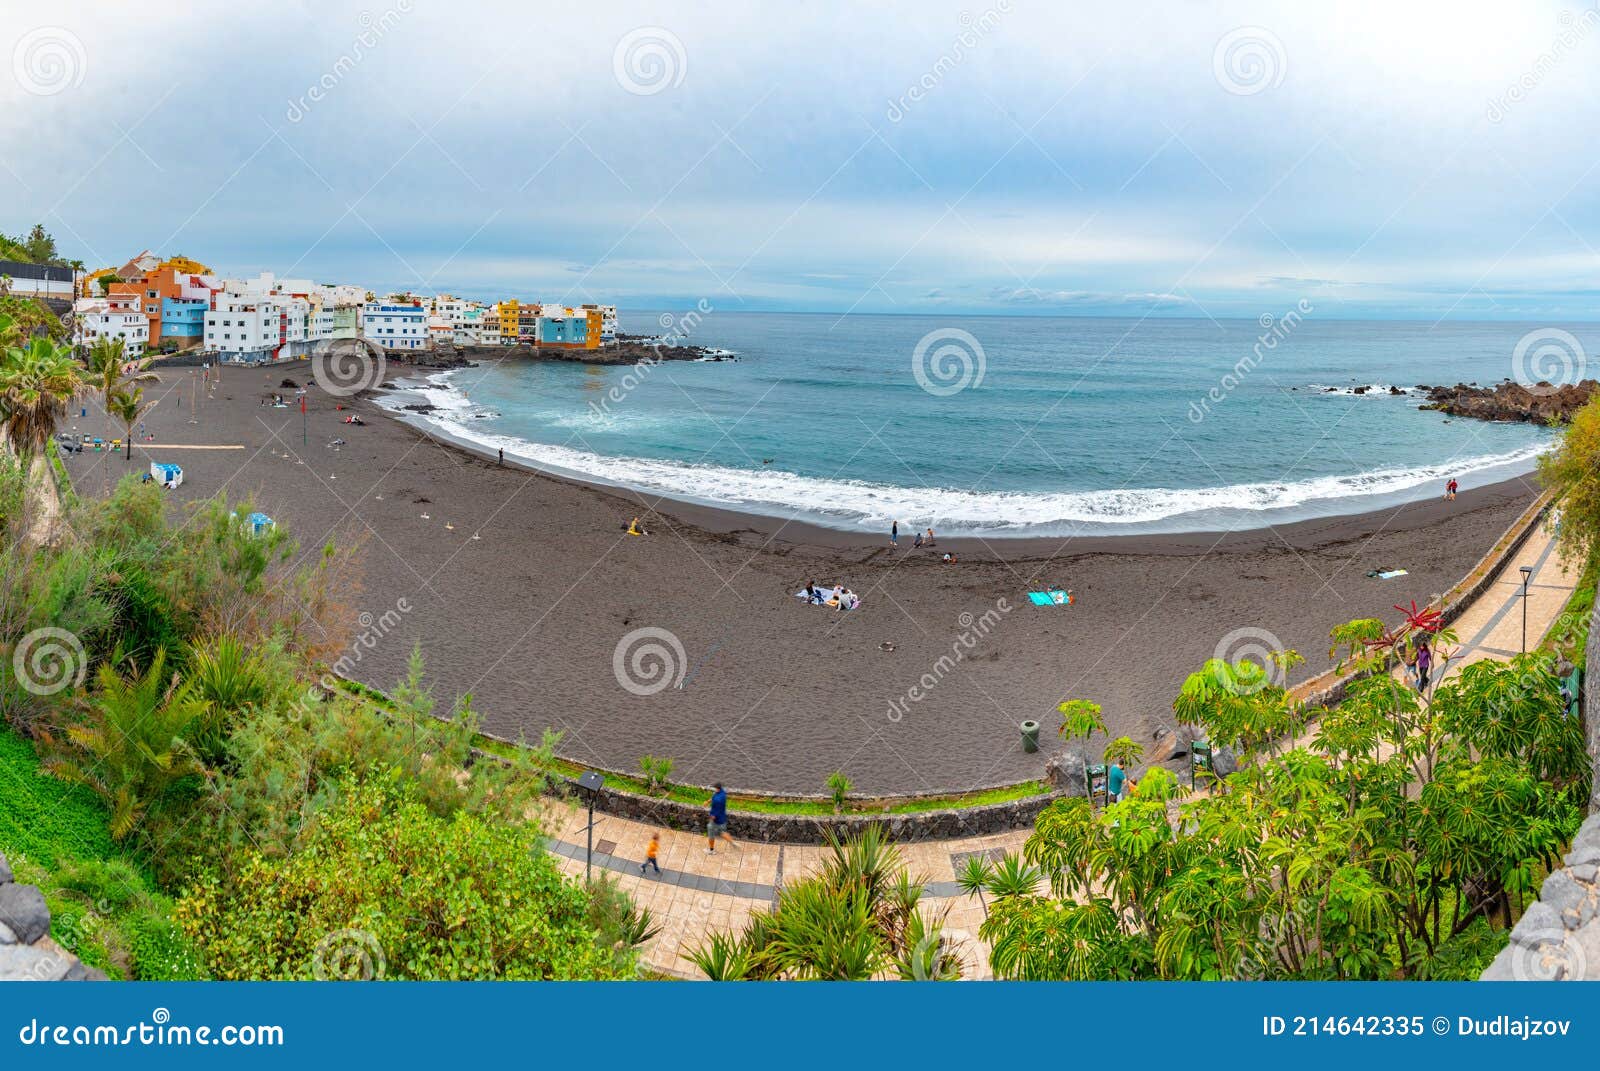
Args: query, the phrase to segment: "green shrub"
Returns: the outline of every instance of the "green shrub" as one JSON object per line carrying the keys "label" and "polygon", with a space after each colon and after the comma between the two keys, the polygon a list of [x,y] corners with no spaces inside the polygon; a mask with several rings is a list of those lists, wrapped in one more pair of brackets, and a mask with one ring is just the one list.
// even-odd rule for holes
{"label": "green shrub", "polygon": [[204,878],[179,901],[175,913],[182,928],[201,945],[209,971],[219,979],[302,979],[340,977],[411,979],[575,979],[615,977],[631,971],[631,958],[601,946],[588,922],[589,896],[577,883],[566,880],[541,847],[535,827],[487,820],[463,811],[446,820],[433,814],[401,777],[350,779],[338,784],[337,801],[306,828],[293,854],[283,860],[248,851],[233,881]]}

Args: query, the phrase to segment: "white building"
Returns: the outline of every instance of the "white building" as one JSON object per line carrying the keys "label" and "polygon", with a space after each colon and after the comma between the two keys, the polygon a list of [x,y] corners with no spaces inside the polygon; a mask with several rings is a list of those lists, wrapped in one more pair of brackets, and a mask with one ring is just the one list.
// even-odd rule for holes
{"label": "white building", "polygon": [[427,313],[421,304],[370,303],[361,306],[361,337],[389,349],[423,349],[428,339]]}
{"label": "white building", "polygon": [[75,345],[87,347],[100,338],[123,339],[125,355],[130,359],[143,355],[149,339],[149,320],[147,315],[140,311],[124,308],[113,309],[103,299],[83,299],[75,302],[74,330],[73,341]]}
{"label": "white building", "polygon": [[[217,353],[222,361],[257,362],[275,360],[288,355],[285,351],[289,330],[286,302],[268,297],[261,298],[233,291],[224,291],[216,296],[214,308],[206,313],[203,345],[205,350]],[[301,313],[299,340],[304,341],[305,313]]]}

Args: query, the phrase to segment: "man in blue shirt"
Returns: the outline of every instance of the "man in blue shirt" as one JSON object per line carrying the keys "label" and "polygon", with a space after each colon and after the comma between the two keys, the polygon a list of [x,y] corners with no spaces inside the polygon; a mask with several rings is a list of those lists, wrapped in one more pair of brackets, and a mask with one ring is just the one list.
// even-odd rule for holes
{"label": "man in blue shirt", "polygon": [[731,845],[737,845],[727,831],[727,796],[722,783],[717,783],[709,804],[709,818],[707,830],[708,840],[708,854],[714,854],[717,839],[724,839]]}
{"label": "man in blue shirt", "polygon": [[1109,768],[1107,779],[1108,794],[1110,802],[1118,802],[1122,797],[1126,779],[1125,771],[1116,763],[1112,763]]}

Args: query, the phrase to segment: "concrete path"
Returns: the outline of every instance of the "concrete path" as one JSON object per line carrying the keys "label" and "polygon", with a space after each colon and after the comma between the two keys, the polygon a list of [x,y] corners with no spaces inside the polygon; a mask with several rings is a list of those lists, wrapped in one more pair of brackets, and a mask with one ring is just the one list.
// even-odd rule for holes
{"label": "concrete path", "polygon": [[[826,847],[748,843],[707,854],[704,836],[660,829],[660,875],[639,873],[652,826],[596,813],[594,868],[615,877],[641,907],[649,908],[662,930],[644,951],[645,966],[669,975],[698,976],[686,954],[713,932],[742,929],[751,912],[770,906],[779,887],[820,867]],[[1562,565],[1549,532],[1537,530],[1479,598],[1454,623],[1461,649],[1445,670],[1446,678],[1484,657],[1505,660],[1522,648],[1524,609],[1528,647],[1536,646],[1561,615],[1579,576]],[[912,871],[929,882],[924,904],[946,913],[946,930],[956,942],[967,978],[990,978],[987,947],[976,936],[985,911],[979,902],[961,892],[954,877],[969,854],[1019,851],[1031,831],[1026,829],[996,835],[945,841],[906,843],[899,846]],[[562,868],[575,875],[584,874],[586,811],[559,805],[547,817],[553,852]],[[1520,566],[1533,568],[1524,606]]]}

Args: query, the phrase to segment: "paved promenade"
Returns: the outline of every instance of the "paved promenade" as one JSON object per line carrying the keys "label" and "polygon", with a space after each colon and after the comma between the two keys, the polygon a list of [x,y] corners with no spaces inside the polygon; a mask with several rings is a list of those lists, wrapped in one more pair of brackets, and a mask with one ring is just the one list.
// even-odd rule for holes
{"label": "paved promenade", "polygon": [[[662,874],[641,876],[639,868],[653,826],[596,813],[594,867],[615,876],[640,905],[650,910],[663,929],[645,950],[645,965],[662,973],[692,977],[697,974],[685,955],[711,932],[742,928],[752,911],[771,906],[777,888],[818,868],[826,847],[745,843],[707,855],[703,836],[662,829],[659,858]],[[1445,669],[1446,678],[1481,658],[1507,659],[1522,648],[1523,610],[1527,609],[1527,645],[1535,646],[1558,619],[1572,593],[1578,576],[1562,567],[1552,537],[1542,529],[1534,533],[1483,594],[1454,622],[1461,650]],[[911,869],[929,882],[925,904],[947,911],[946,927],[959,943],[966,978],[989,978],[986,946],[976,937],[984,912],[977,900],[966,896],[955,883],[956,870],[971,853],[1019,851],[1030,831],[1025,829],[992,836],[899,845]],[[568,873],[583,874],[587,812],[563,805],[550,816],[554,853]],[[1534,568],[1523,607],[1520,566]],[[731,831],[737,836],[737,814]]]}

